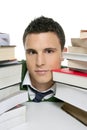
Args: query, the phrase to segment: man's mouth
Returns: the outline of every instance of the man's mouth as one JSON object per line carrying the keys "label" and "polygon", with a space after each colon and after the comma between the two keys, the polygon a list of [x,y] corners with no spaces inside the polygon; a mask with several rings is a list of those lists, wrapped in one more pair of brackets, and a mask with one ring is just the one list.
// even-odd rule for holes
{"label": "man's mouth", "polygon": [[49,70],[35,70],[35,71],[37,74],[42,75],[46,74]]}

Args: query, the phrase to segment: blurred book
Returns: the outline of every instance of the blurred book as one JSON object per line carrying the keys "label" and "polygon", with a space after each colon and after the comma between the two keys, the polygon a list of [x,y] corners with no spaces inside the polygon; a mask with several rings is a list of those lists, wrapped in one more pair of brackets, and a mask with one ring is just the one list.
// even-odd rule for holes
{"label": "blurred book", "polygon": [[66,112],[74,117],[85,125],[87,126],[87,111],[85,111],[81,109],[79,109],[79,108],[72,105],[68,103],[64,103],[64,104],[61,108]]}
{"label": "blurred book", "polygon": [[0,100],[1,100],[15,93],[16,91],[17,93],[20,89],[20,83],[12,85],[11,86],[0,89]]}
{"label": "blurred book", "polygon": [[9,34],[5,33],[1,33],[0,31],[0,46],[6,46],[10,44],[10,38]]}
{"label": "blurred book", "polygon": [[25,122],[26,120],[26,106],[22,105],[24,104],[20,104],[16,106],[4,113],[0,115],[0,129],[3,130],[7,130],[19,125]]}
{"label": "blurred book", "polygon": [[86,101],[87,97],[87,90],[75,87],[75,86],[65,84],[61,83],[58,82],[60,81],[58,81],[56,89],[56,92],[55,97],[63,101],[73,105],[74,106],[75,106],[87,112],[87,99]]}
{"label": "blurred book", "polygon": [[9,96],[6,97],[1,100],[0,101],[0,114],[2,114],[12,108],[15,107],[15,106],[25,102],[28,101],[28,92],[23,90],[21,90],[19,91],[14,93]]}
{"label": "blurred book", "polygon": [[87,30],[80,30],[80,39],[87,39]]}
{"label": "blurred book", "polygon": [[82,72],[87,73],[87,62],[83,61],[72,60],[68,60],[67,63],[67,65],[70,69]]}
{"label": "blurred book", "polygon": [[[87,48],[85,47],[69,46],[68,47],[67,51],[68,49],[67,54],[68,55],[69,54],[73,56],[73,60],[72,58],[70,59],[71,58],[67,59],[67,67],[71,68],[70,69],[78,71],[87,73],[87,60],[85,60],[84,61],[83,56],[84,58],[87,57]],[[76,59],[76,57],[78,54],[78,59]],[[85,53],[85,57],[84,56]],[[65,55],[66,55],[66,54],[65,53]],[[67,55],[67,57],[68,57],[68,56]]]}
{"label": "blurred book", "polygon": [[0,89],[13,85],[21,82],[21,77],[22,65],[19,61],[17,64],[7,65],[0,67]]}
{"label": "blurred book", "polygon": [[72,46],[68,46],[67,51],[67,52],[74,53],[87,54],[87,48],[85,47]]}
{"label": "blurred book", "polygon": [[82,47],[86,47],[87,49],[87,39],[74,38],[71,38],[71,45],[73,46]]}
{"label": "blurred book", "polygon": [[8,66],[9,65],[13,65],[21,63],[21,62],[16,59],[11,59],[13,60],[4,60],[0,61],[0,67]]}
{"label": "blurred book", "polygon": [[87,54],[77,53],[65,52],[63,52],[63,58],[67,60],[76,60],[83,61],[87,62]]}
{"label": "blurred book", "polygon": [[6,46],[0,46],[0,61],[9,60],[15,59],[15,47],[17,46],[13,45],[10,45]]}
{"label": "blurred book", "polygon": [[79,87],[83,89],[87,89],[87,73],[80,72],[72,70],[71,70],[68,68],[62,68],[60,69],[55,70],[51,71],[53,72],[53,80],[58,82],[71,85]]}

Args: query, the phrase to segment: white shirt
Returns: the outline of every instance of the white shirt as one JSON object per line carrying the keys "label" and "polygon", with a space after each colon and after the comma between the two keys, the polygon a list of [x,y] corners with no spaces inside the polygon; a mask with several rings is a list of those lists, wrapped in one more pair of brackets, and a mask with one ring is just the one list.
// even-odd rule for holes
{"label": "white shirt", "polygon": [[[38,90],[34,87],[33,86],[31,82],[30,77],[28,72],[27,70],[25,77],[23,81],[23,84],[21,85],[28,85],[29,87],[29,85],[34,89],[40,92],[39,90]],[[48,90],[52,90],[53,92],[53,93],[45,96],[42,100],[47,99],[48,99],[54,95],[55,95],[56,89],[56,83]],[[33,100],[35,97],[35,93],[33,92],[32,91],[28,86],[28,93],[31,100]],[[44,92],[48,91],[47,89],[46,91],[42,91]]]}

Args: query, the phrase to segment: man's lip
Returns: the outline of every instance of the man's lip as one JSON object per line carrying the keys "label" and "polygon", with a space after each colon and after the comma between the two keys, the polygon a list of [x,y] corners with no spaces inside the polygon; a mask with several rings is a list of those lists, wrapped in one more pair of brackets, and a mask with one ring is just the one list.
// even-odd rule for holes
{"label": "man's lip", "polygon": [[36,74],[41,76],[46,74],[47,72],[48,74],[48,70],[35,70],[35,72]]}
{"label": "man's lip", "polygon": [[35,72],[48,72],[50,70],[35,70]]}

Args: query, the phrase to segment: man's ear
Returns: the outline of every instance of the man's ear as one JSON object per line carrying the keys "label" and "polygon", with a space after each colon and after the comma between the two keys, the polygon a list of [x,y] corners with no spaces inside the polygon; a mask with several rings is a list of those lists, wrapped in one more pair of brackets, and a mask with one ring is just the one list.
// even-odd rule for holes
{"label": "man's ear", "polygon": [[65,60],[64,59],[63,56],[63,52],[67,52],[67,48],[65,46],[62,52],[61,61]]}
{"label": "man's ear", "polygon": [[64,46],[63,52],[67,52],[67,48],[65,47]]}

